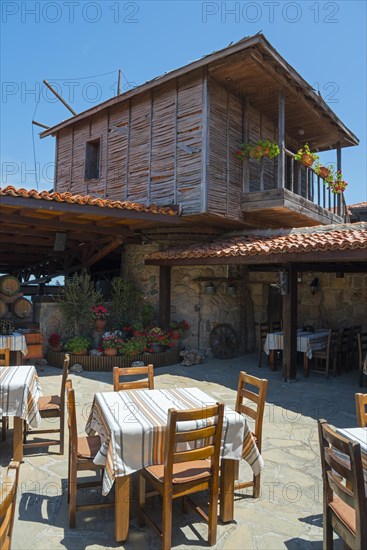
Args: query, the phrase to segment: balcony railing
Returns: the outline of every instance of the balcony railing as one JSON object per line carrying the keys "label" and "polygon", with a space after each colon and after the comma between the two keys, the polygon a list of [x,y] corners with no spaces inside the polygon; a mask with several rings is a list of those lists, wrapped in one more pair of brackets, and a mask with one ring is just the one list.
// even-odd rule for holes
{"label": "balcony railing", "polygon": [[309,200],[321,207],[328,210],[332,213],[342,217],[345,223],[349,221],[349,216],[343,193],[337,194],[332,193],[327,184],[313,169],[305,166],[294,159],[294,153],[286,149],[286,154],[285,187],[296,194]]}

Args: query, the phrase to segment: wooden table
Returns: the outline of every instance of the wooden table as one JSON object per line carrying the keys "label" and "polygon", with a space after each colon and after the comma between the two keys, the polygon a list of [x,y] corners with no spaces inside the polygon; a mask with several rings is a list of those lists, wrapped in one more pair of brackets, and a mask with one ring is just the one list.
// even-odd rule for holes
{"label": "wooden table", "polygon": [[[106,496],[115,482],[115,536],[117,543],[128,539],[131,474],[151,465],[164,463],[164,444],[168,409],[173,408],[180,410],[205,407],[218,401],[197,388],[177,388],[168,390],[129,390],[117,392],[96,393],[86,428],[87,433],[99,433],[103,444],[94,462],[105,467],[102,492]],[[263,462],[244,417],[226,407],[223,427],[220,500],[220,517],[223,522],[233,521],[234,511],[234,481],[238,463],[241,458],[244,438],[248,443],[248,453],[245,459],[251,466],[255,475],[261,471]]]}
{"label": "wooden table", "polygon": [[41,420],[38,410],[37,402],[42,393],[37,373],[34,365],[21,365],[23,366],[0,367],[0,412],[3,416],[14,417],[13,452],[13,459],[22,463],[23,457],[23,423],[24,419],[31,427],[37,428]]}
{"label": "wooden table", "polygon": [[[309,371],[308,364],[309,359],[312,359],[313,351],[324,349],[326,348],[329,331],[325,329],[321,329],[314,332],[299,330],[297,332],[297,351],[303,353],[303,363],[305,376],[307,376]],[[275,350],[283,350],[283,331],[279,331],[272,333],[268,333],[265,340],[264,347],[265,353],[270,356],[270,364],[271,370],[274,370],[275,356]]]}

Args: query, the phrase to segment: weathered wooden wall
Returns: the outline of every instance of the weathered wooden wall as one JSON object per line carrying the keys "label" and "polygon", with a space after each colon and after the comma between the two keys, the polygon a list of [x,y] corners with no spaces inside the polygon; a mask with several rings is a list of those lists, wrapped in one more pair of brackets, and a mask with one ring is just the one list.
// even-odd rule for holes
{"label": "weathered wooden wall", "polygon": [[[115,199],[157,204],[180,203],[186,213],[195,213],[200,211],[202,120],[202,74],[201,70],[158,87],[153,90],[121,103],[59,132],[57,139],[57,155],[56,190],[60,192],[69,191],[73,193],[100,195]],[[101,150],[100,179],[84,181],[84,168],[86,141],[101,138]]]}

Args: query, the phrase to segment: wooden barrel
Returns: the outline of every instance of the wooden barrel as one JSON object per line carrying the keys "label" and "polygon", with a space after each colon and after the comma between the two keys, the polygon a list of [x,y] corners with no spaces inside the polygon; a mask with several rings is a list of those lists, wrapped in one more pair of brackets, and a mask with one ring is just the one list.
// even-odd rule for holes
{"label": "wooden barrel", "polygon": [[8,307],[6,303],[0,298],[0,318],[4,317],[8,312]]}
{"label": "wooden barrel", "polygon": [[20,318],[24,318],[30,316],[32,312],[32,303],[27,299],[23,297],[21,297],[11,304],[11,309],[14,314],[18,317]]}
{"label": "wooden barrel", "polygon": [[20,293],[17,293],[12,296],[8,296],[4,294],[0,293],[0,299],[7,304],[10,304],[17,300],[19,298],[23,296],[23,293],[19,292]]}
{"label": "wooden barrel", "polygon": [[5,295],[10,296],[12,296],[18,293],[20,289],[20,284],[19,280],[15,277],[10,275],[4,275],[0,277],[0,292]]}

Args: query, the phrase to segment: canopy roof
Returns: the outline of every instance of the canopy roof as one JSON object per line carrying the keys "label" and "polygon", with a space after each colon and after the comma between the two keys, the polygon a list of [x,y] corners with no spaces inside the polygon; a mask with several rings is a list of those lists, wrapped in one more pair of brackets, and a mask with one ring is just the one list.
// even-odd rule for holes
{"label": "canopy roof", "polygon": [[293,262],[331,262],[350,261],[367,262],[367,222],[357,224],[348,224],[277,230],[249,230],[238,233],[232,233],[208,242],[151,253],[146,260],[147,264],[164,265],[241,264],[281,264]]}
{"label": "canopy roof", "polygon": [[307,142],[315,150],[325,150],[339,146],[344,147],[358,144],[359,140],[344,124],[321,97],[275,49],[261,33],[244,39],[175,70],[171,71],[91,108],[48,129],[40,134],[42,138],[51,135],[56,135],[59,130],[133,97],[159,86],[164,83],[201,68],[235,95],[248,98],[253,106],[276,122],[278,118],[278,96],[280,92],[286,96],[286,128],[288,133],[299,139],[302,131],[302,141]]}

